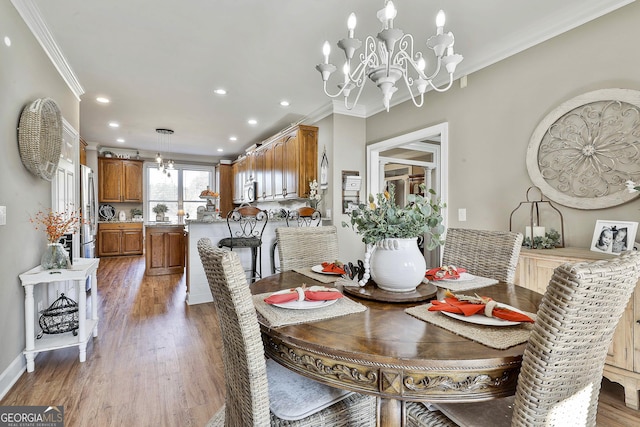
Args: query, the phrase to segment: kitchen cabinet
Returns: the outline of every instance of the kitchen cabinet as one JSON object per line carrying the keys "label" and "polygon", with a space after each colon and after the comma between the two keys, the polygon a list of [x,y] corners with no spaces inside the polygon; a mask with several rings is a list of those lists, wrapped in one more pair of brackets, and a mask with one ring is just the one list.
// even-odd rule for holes
{"label": "kitchen cabinet", "polygon": [[[626,405],[634,409],[640,409],[639,395],[640,385],[640,288],[637,287],[629,302],[617,327],[608,352],[603,375],[610,380],[620,384],[624,387]],[[585,248],[564,248],[535,250],[529,249],[521,249],[516,275],[516,284],[534,290],[539,293],[544,293],[555,268],[564,263],[569,262],[590,261],[609,258],[617,255],[597,253]],[[602,298],[607,298],[605,293]]]}
{"label": "kitchen cabinet", "polygon": [[80,137],[79,142],[80,142],[79,147],[79,163],[86,166],[87,165],[86,154],[86,148],[88,144],[87,143],[84,139]]}
{"label": "kitchen cabinet", "polygon": [[218,207],[220,211],[220,215],[225,218],[229,211],[233,210],[233,188],[234,190],[232,164],[221,164],[216,167],[216,189],[215,191],[219,193],[219,203]]}
{"label": "kitchen cabinet", "polygon": [[146,227],[146,267],[145,274],[150,275],[159,275],[181,273],[184,271],[185,263],[185,235],[184,226],[180,225],[170,226],[150,226]]}
{"label": "kitchen cabinet", "polygon": [[266,141],[251,154],[251,166],[258,184],[258,200],[266,201],[301,198],[307,197],[309,190],[308,186],[309,182],[317,178],[317,145],[318,127],[299,125],[285,132],[277,135]]}
{"label": "kitchen cabinet", "polygon": [[143,184],[143,161],[139,160],[128,160],[109,158],[98,158],[98,199],[100,203],[137,202],[143,202],[142,190]]}
{"label": "kitchen cabinet", "polygon": [[232,167],[233,173],[233,202],[238,204],[243,202],[243,194],[244,186],[246,179],[246,157],[242,157],[234,163]]}
{"label": "kitchen cabinet", "polygon": [[142,223],[98,223],[98,248],[97,252],[99,257],[106,256],[135,255],[141,255],[143,252],[143,236]]}

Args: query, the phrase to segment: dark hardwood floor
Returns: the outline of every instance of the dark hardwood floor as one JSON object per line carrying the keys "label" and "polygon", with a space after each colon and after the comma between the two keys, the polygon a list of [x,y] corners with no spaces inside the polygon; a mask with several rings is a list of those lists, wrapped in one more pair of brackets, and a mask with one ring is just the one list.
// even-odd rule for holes
{"label": "dark hardwood floor", "polygon": [[[90,426],[175,427],[203,426],[224,401],[224,392],[220,336],[213,304],[185,305],[186,288],[184,275],[144,276],[144,257],[114,257],[101,259],[98,275],[99,317],[99,336],[88,344],[86,363],[79,363],[77,348],[48,351],[37,356],[34,373],[24,373],[14,386],[0,402],[0,406],[25,405],[64,405],[66,427]],[[620,386],[604,379],[598,414],[598,427],[628,427],[640,425],[640,412],[624,407],[624,397]]]}

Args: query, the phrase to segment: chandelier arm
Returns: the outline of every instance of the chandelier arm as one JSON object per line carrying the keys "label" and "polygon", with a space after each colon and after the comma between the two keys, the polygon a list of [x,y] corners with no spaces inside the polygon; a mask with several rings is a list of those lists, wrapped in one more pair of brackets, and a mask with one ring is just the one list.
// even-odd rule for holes
{"label": "chandelier arm", "polygon": [[361,94],[365,84],[361,84],[363,85],[359,86],[358,92],[354,101],[351,106],[352,107],[349,107],[348,102],[348,96],[344,96],[345,106],[348,109],[346,110],[351,110],[356,106]]}
{"label": "chandelier arm", "polygon": [[351,74],[350,72],[348,76],[350,82],[355,84],[358,87],[364,86],[365,81],[364,76],[363,78],[367,66],[373,66],[370,64],[374,63],[373,58],[375,56],[375,52],[371,52],[366,58],[361,59],[361,61]]}
{"label": "chandelier arm", "polygon": [[448,85],[444,87],[440,87],[440,88],[433,84],[431,80],[428,80],[429,84],[435,91],[440,92],[444,92],[451,88],[452,85],[454,80],[453,78],[453,74],[451,72],[449,75],[449,81]]}
{"label": "chandelier arm", "polygon": [[340,90],[335,94],[330,94],[327,89],[327,81],[324,81],[323,84],[324,93],[331,98],[335,98],[343,94],[344,90],[344,87],[340,88]]}

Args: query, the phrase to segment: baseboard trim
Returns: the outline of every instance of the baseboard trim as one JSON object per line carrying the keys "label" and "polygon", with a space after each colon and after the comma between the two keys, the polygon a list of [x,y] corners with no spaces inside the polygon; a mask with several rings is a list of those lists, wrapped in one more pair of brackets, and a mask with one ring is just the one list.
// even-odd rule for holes
{"label": "baseboard trim", "polygon": [[13,361],[0,375],[0,400],[3,399],[20,377],[26,370],[26,362],[25,357],[20,353]]}

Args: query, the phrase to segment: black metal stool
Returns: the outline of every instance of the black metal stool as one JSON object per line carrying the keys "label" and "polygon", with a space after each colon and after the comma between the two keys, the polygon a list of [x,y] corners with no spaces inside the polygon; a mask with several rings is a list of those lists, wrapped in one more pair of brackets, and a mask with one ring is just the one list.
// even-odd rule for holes
{"label": "black metal stool", "polygon": [[227,216],[227,222],[230,234],[230,237],[221,239],[218,243],[218,247],[228,247],[231,251],[235,248],[250,248],[252,261],[250,282],[253,282],[262,277],[261,255],[262,241],[262,235],[268,220],[268,216],[267,212],[256,207],[244,204],[229,212]]}

